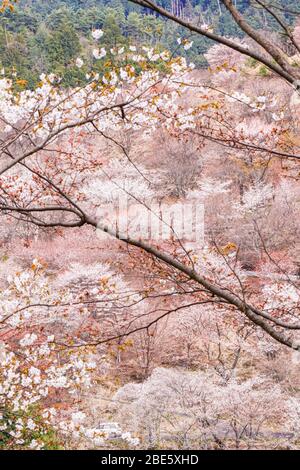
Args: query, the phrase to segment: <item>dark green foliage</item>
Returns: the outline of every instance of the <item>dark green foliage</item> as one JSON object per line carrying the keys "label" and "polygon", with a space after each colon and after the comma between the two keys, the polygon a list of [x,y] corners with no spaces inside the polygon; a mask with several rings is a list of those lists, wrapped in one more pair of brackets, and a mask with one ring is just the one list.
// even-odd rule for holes
{"label": "dark green foliage", "polygon": [[[94,28],[101,28],[105,33],[101,40],[101,46],[111,47],[133,43],[137,45],[144,44],[169,49],[174,53],[183,53],[182,49],[178,50],[177,37],[188,37],[194,41],[193,48],[186,53],[187,57],[199,67],[207,65],[203,55],[212,43],[205,38],[198,35],[192,35],[186,30],[169,21],[159,17],[148,10],[140,8],[127,0],[20,0],[14,12],[7,10],[0,15],[0,68],[4,67],[7,74],[17,72],[19,78],[27,80],[31,88],[39,81],[39,74],[53,72],[63,76],[63,85],[68,86],[80,84],[84,77],[84,72],[75,67],[75,61],[78,56],[83,57],[88,65],[91,60],[91,51],[93,43],[90,32]],[[212,26],[215,31],[225,36],[239,37],[243,35],[230,16],[217,0],[180,0],[186,15],[191,19],[200,20]],[[237,0],[237,6],[246,15],[249,22],[256,28],[262,27],[276,30],[273,18],[268,17],[267,22],[258,8],[250,7],[250,0]],[[284,6],[293,10],[298,8],[296,0],[281,1]],[[171,9],[172,0],[158,0],[159,4],[166,8]],[[293,16],[286,14],[285,18],[290,24],[293,20]]]}

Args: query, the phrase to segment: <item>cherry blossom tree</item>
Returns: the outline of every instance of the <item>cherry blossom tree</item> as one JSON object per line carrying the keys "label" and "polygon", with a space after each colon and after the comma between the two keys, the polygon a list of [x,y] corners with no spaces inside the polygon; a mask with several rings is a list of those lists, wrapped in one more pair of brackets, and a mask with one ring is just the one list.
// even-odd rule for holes
{"label": "cherry blossom tree", "polygon": [[[198,370],[195,374],[158,369],[145,383],[125,386],[116,396],[116,403],[128,394],[128,432],[137,430],[147,446],[159,446],[165,432],[182,447],[199,445],[211,448],[261,446],[261,432],[269,433],[274,423],[280,425],[285,408],[281,407],[283,392],[278,386],[272,393],[272,408],[261,378],[242,380],[235,374],[241,351],[256,344],[269,353],[282,345],[299,352],[299,279],[284,262],[293,256],[286,246],[297,243],[293,223],[283,224],[283,213],[288,209],[287,218],[299,214],[296,188],[287,196],[287,179],[297,178],[298,144],[293,134],[299,123],[291,108],[295,103],[291,86],[298,78],[298,68],[292,66],[283,51],[249,26],[231,2],[223,1],[234,19],[260,48],[238,43],[177,19],[179,23],[222,44],[206,55],[214,69],[210,82],[195,83],[194,66],[182,58],[154,48],[113,48],[110,52],[114,60],[107,60],[107,50],[101,46],[102,30],[94,30],[93,68],[87,73],[85,85],[69,90],[60,87],[60,77],[43,74],[36,90],[16,89],[18,79],[0,79],[0,211],[5,222],[58,235],[92,228],[100,247],[110,246],[123,255],[109,262],[75,263],[64,267],[55,281],[47,276],[45,263],[36,258],[30,267],[9,277],[1,294],[0,336],[2,341],[0,371],[1,428],[8,446],[42,448],[51,433],[68,444],[71,434],[76,439],[90,439],[95,446],[103,444],[104,433],[85,424],[82,409],[65,410],[63,422],[46,402],[55,400],[55,389],[61,389],[80,400],[84,388],[92,385],[96,367],[95,357],[109,357],[118,366],[136,350],[146,377],[152,371],[156,351],[163,343],[155,334],[162,325],[175,331],[173,320],[188,312],[179,324],[181,339],[188,335],[188,360],[195,341],[201,338],[196,351],[217,372],[211,375]],[[207,243],[193,243],[178,236],[172,225],[169,240],[132,236],[129,226],[123,233],[113,217],[121,199],[146,211],[145,220],[154,217],[161,226],[168,225],[157,203],[166,196],[175,199],[207,204],[211,220]],[[258,60],[283,80],[284,91],[278,103],[276,90],[225,88],[235,72],[233,63],[217,64],[216,56],[226,46],[243,55],[239,62],[239,72],[252,70],[244,56]],[[255,249],[258,254],[250,267],[240,255]],[[138,3],[175,19],[151,2],[145,0]],[[282,163],[288,166],[279,185],[276,170]],[[192,42],[178,37],[178,46],[185,50],[192,46]],[[135,437],[125,433],[122,439],[130,445],[139,445]],[[85,61],[78,56],[76,66],[81,69]],[[207,332],[200,337],[198,329],[204,326]],[[284,251],[283,262],[275,253]],[[157,141],[151,153],[151,141]]]}
{"label": "cherry blossom tree", "polygon": [[[34,260],[30,269],[9,276],[7,288],[1,292],[1,307],[0,330],[1,347],[0,366],[0,422],[1,444],[6,449],[48,449],[72,447],[76,441],[87,447],[101,446],[109,435],[99,428],[89,426],[88,418],[79,405],[82,394],[92,386],[97,377],[96,369],[100,372],[99,358],[91,351],[85,351],[69,348],[67,354],[54,342],[55,336],[66,341],[76,330],[84,325],[85,308],[93,303],[89,300],[82,301],[69,286],[74,277],[71,269],[59,279],[65,287],[53,291],[43,264],[38,260]],[[110,289],[106,267],[95,268],[89,273],[84,272],[86,277],[100,275],[103,295],[103,309],[108,308],[109,300],[104,300]],[[129,444],[135,445],[136,439],[127,432],[120,439]],[[61,326],[57,321],[64,317],[63,327],[67,331],[56,333]],[[81,317],[74,314],[77,305],[81,307]],[[75,275],[78,277],[78,267]]]}
{"label": "cherry blossom tree", "polygon": [[[74,151],[68,150],[61,152],[61,145],[67,140],[74,145],[74,139],[82,140],[81,130],[101,135],[116,145],[128,159],[128,152],[122,143],[116,142],[111,130],[115,133],[127,126],[143,133],[154,132],[157,125],[163,126],[173,135],[179,132],[195,134],[201,139],[225,143],[256,152],[268,152],[274,155],[285,156],[289,154],[273,149],[279,144],[276,138],[269,149],[248,138],[236,136],[236,129],[230,130],[228,137],[223,130],[227,97],[223,95],[217,105],[213,98],[218,91],[201,89],[201,99],[193,108],[187,109],[181,105],[177,94],[190,85],[188,75],[189,68],[184,59],[158,54],[152,49],[146,49],[146,58],[129,53],[130,59],[144,65],[142,74],[136,74],[133,65],[125,65],[129,55],[123,50],[116,52],[119,62],[117,70],[110,69],[102,77],[93,71],[89,77],[87,86],[67,92],[57,87],[55,77],[41,77],[41,86],[35,91],[23,91],[14,96],[13,83],[6,79],[2,80],[3,118],[4,131],[10,138],[3,137],[1,181],[2,186],[2,212],[45,228],[62,227],[66,228],[79,227],[86,224],[123,239],[129,245],[138,247],[174,270],[174,275],[184,276],[190,283],[201,285],[208,299],[212,296],[240,310],[248,319],[268,332],[271,336],[287,346],[293,347],[293,341],[276,327],[281,326],[289,331],[297,329],[299,325],[277,321],[258,307],[247,302],[237,266],[233,268],[226,252],[217,254],[209,253],[214,266],[202,268],[203,276],[197,273],[195,264],[179,242],[182,253],[178,259],[145,242],[129,238],[100,223],[93,214],[95,205],[95,189],[82,192],[83,184],[95,170],[103,165],[98,155],[82,158],[78,153],[78,148]],[[265,96],[253,98],[238,95],[229,97],[251,108],[252,113],[269,112],[268,106],[272,106]],[[117,181],[111,182],[140,203],[140,195],[131,194],[132,186],[125,187]],[[163,61],[166,72],[161,75],[155,66],[156,61]],[[234,293],[227,292],[229,284]],[[202,129],[209,129],[204,136]],[[220,109],[215,118],[215,109]],[[64,156],[62,173],[62,156]],[[237,130],[241,136],[243,131]],[[141,177],[145,176],[139,171]]]}
{"label": "cherry blossom tree", "polygon": [[265,392],[265,378],[259,377],[241,382],[233,378],[225,384],[217,375],[200,372],[189,372],[172,369],[160,369],[155,370],[149,379],[142,384],[127,384],[117,392],[114,398],[117,409],[117,417],[130,428],[138,431],[143,440],[144,445],[150,448],[160,446],[164,448],[226,449],[235,448],[259,448],[266,445],[266,441],[273,442],[274,447],[280,444],[283,448],[287,445],[284,437],[280,440],[275,438],[274,427],[281,423],[283,418],[283,407],[282,403],[284,395],[278,386],[274,388],[268,397]]}

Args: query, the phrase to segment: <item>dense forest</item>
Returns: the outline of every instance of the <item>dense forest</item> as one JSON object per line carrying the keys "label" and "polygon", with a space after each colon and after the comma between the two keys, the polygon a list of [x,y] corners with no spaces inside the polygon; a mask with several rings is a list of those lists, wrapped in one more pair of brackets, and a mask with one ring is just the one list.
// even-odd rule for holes
{"label": "dense forest", "polygon": [[[94,28],[100,28],[105,32],[103,46],[126,45],[130,43],[150,45],[162,50],[166,48],[177,54],[178,45],[176,41],[179,36],[183,36],[188,33],[175,24],[168,22],[149,11],[123,0],[62,0],[41,1],[33,0],[20,0],[12,12],[7,8],[0,16],[0,66],[4,69],[6,74],[16,74],[31,87],[36,86],[41,73],[56,73],[63,77],[63,83],[67,86],[72,86],[84,79],[86,68],[78,69],[74,63],[79,54],[87,59],[90,55],[92,40],[90,31]],[[213,30],[230,37],[241,37],[242,34],[230,16],[220,4],[218,0],[162,0],[160,4],[176,14],[188,18],[198,24],[206,25]],[[238,0],[237,4],[249,17],[256,28],[276,30],[275,20],[260,9],[251,7],[249,0]],[[198,67],[205,67],[207,63],[203,55],[213,43],[200,35],[193,35],[193,48],[185,53]],[[285,18],[291,23],[293,17],[288,12],[289,3],[294,10],[293,1],[283,2],[286,8]]]}

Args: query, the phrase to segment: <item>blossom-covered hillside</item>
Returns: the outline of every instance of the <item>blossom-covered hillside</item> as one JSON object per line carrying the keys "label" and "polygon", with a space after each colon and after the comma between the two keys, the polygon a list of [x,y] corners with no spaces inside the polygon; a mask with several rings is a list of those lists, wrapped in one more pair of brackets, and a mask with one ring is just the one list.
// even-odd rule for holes
{"label": "blossom-covered hillside", "polygon": [[[68,61],[51,70],[46,67],[30,85],[28,73],[3,62],[0,80],[0,450],[107,449],[111,450],[168,449],[210,450],[223,449],[299,449],[300,429],[299,335],[300,327],[299,167],[300,153],[300,25],[296,2],[289,2],[284,11],[281,2],[272,9],[259,0],[255,17],[247,2],[217,1],[217,7],[241,32],[230,36],[204,22],[195,24],[194,2],[186,2],[182,10],[176,2],[135,1],[123,3],[148,18],[155,16],[175,32],[168,49],[149,39],[139,43],[132,32],[123,39],[113,38],[109,30],[94,19],[75,50],[65,37],[64,49],[72,52],[72,81],[64,81],[70,70]],[[21,1],[16,12],[6,1],[3,10],[12,31],[23,14],[30,15]],[[192,58],[198,38],[211,44],[204,52],[205,68]],[[265,35],[274,22],[285,33]],[[215,7],[212,2],[201,2],[201,15]],[[256,29],[258,18],[268,18]],[[52,27],[59,34],[59,22]],[[5,54],[12,52],[7,42]]]}

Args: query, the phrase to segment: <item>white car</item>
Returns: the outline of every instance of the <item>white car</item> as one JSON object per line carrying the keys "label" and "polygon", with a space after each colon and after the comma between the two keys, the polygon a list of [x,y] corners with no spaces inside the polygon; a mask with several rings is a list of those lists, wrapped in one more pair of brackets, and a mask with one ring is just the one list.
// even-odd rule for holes
{"label": "white car", "polygon": [[99,424],[97,429],[102,432],[105,433],[108,439],[117,439],[122,437],[122,431],[118,423],[112,422],[108,422],[104,423],[101,423]]}

